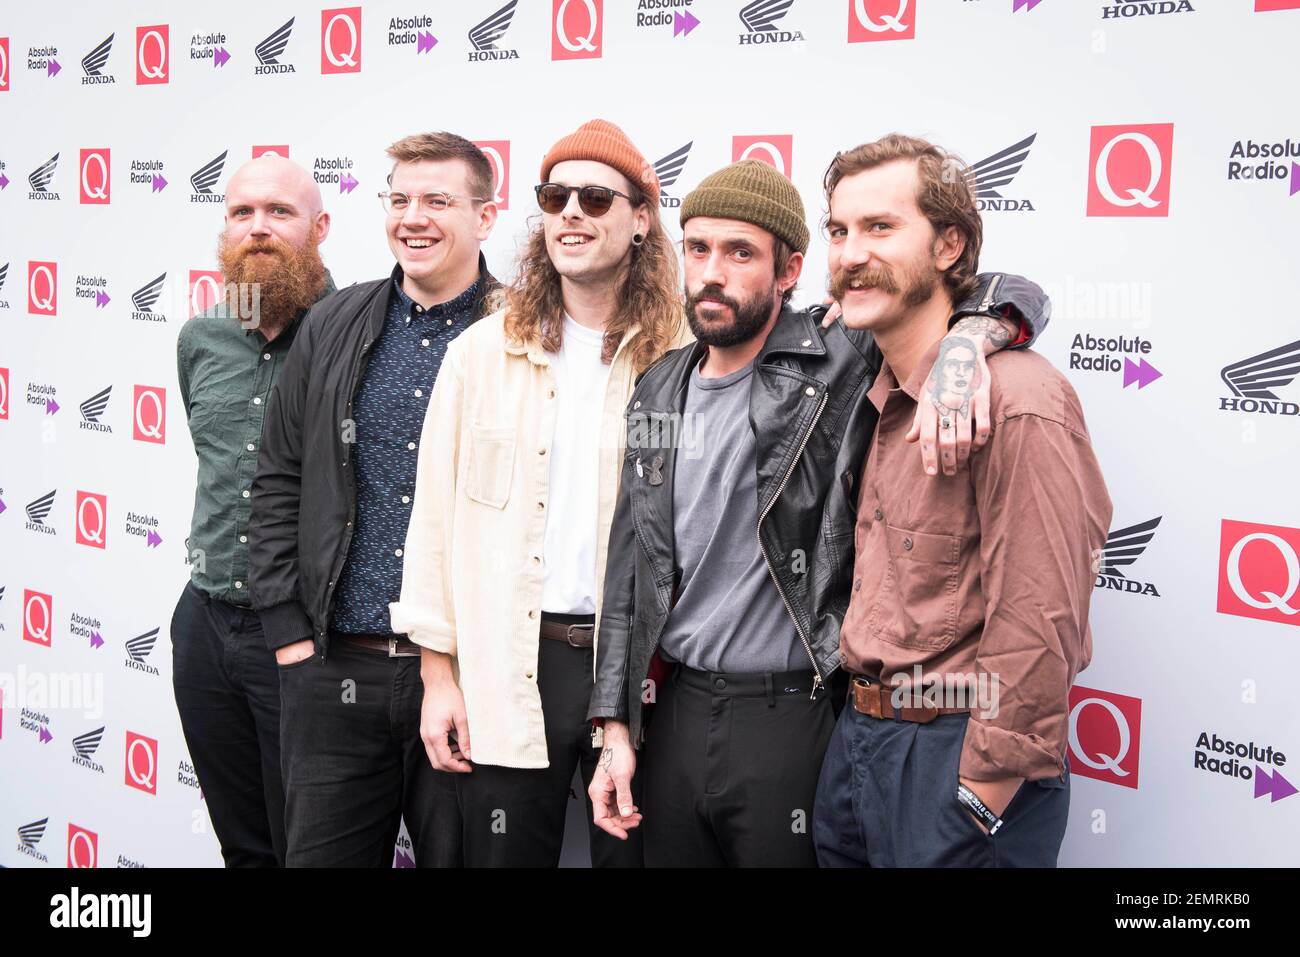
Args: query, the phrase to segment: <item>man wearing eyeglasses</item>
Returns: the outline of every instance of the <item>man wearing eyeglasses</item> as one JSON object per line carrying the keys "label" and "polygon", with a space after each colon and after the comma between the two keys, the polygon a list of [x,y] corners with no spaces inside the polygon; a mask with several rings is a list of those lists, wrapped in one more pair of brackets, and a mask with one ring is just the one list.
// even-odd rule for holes
{"label": "man wearing eyeglasses", "polygon": [[[467,866],[557,866],[575,768],[590,782],[598,754],[587,718],[606,552],[622,460],[623,412],[637,375],[686,336],[673,251],[659,219],[659,183],[653,169],[617,125],[594,119],[553,145],[543,161],[537,195],[542,217],[527,239],[506,308],[478,324],[450,347],[425,423],[400,602],[391,607],[394,630],[407,632],[423,650],[424,711],[420,730],[434,765],[454,774],[464,819],[464,853]],[[640,842],[619,840],[592,826],[589,846],[594,866],[640,866]]]}
{"label": "man wearing eyeglasses", "polygon": [[352,286],[322,300],[306,316],[269,403],[257,473],[251,486],[250,585],[268,643],[277,652],[282,701],[281,726],[288,866],[391,866],[400,819],[407,823],[417,866],[454,866],[460,863],[460,827],[452,779],[431,767],[419,736],[421,693],[419,648],[392,629],[387,606],[399,596],[424,415],[448,344],[490,310],[498,288],[479,249],[496,222],[490,163],[475,145],[451,133],[409,135],[387,149],[395,165],[381,197],[389,245],[397,262],[390,277]]}

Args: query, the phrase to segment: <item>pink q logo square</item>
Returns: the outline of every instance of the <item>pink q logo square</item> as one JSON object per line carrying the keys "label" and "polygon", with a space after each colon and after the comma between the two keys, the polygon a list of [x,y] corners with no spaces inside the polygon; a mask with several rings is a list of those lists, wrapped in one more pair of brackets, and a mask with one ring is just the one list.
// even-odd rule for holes
{"label": "pink q logo square", "polygon": [[283,144],[279,145],[253,145],[251,158],[255,159],[265,155],[273,155],[288,159],[290,156],[289,146]]}
{"label": "pink q logo square", "polygon": [[362,7],[321,10],[321,71],[323,75],[336,74],[359,73],[361,69]]}
{"label": "pink q logo square", "polygon": [[67,868],[97,868],[98,862],[97,833],[69,822],[68,829],[67,852]]}
{"label": "pink q logo square", "polygon": [[23,599],[23,637],[25,641],[48,647],[52,646],[53,602],[51,595],[24,588]]}
{"label": "pink q logo square", "polygon": [[101,549],[105,549],[107,506],[106,495],[78,490],[76,498],[76,543]]}
{"label": "pink q logo square", "polygon": [[135,385],[133,407],[133,436],[134,440],[164,445],[166,432],[166,389],[159,387]]}
{"label": "pink q logo square", "polygon": [[80,204],[110,204],[111,190],[110,174],[111,168],[111,152],[109,148],[80,149],[79,177],[80,197]]}
{"label": "pink q logo square", "polygon": [[1300,624],[1300,529],[1227,520],[1222,520],[1217,611],[1221,613],[1293,625]]}
{"label": "pink q logo square", "polygon": [[10,382],[9,369],[0,367],[0,420],[7,420],[9,417],[9,397],[10,391],[9,386]]}
{"label": "pink q logo square", "polygon": [[224,297],[224,277],[221,271],[190,269],[189,274],[189,318],[191,319],[221,302]]}
{"label": "pink q logo square", "polygon": [[28,261],[28,314],[57,317],[57,287],[58,265],[54,262]]}
{"label": "pink q logo square", "polygon": [[157,796],[158,744],[156,740],[127,730],[126,735],[125,762],[125,785]]}
{"label": "pink q logo square", "polygon": [[0,37],[0,92],[8,92],[10,88],[10,46],[8,37]]}
{"label": "pink q logo square", "polygon": [[732,163],[747,159],[755,159],[770,164],[788,178],[791,176],[792,162],[792,134],[773,134],[762,136],[733,136]]}
{"label": "pink q logo square", "polygon": [[1174,125],[1170,124],[1095,126],[1091,131],[1087,216],[1165,217],[1169,215],[1170,184]]}
{"label": "pink q logo square", "polygon": [[1069,694],[1069,730],[1068,743],[1071,773],[1134,789],[1138,788],[1141,718],[1141,699],[1074,685]]}
{"label": "pink q logo square", "polygon": [[1300,0],[1255,0],[1254,12],[1264,12],[1286,10],[1300,10]]}
{"label": "pink q logo square", "polygon": [[568,60],[598,58],[602,57],[603,0],[552,0],[552,60]]}
{"label": "pink q logo square", "polygon": [[510,165],[510,141],[474,141],[474,145],[478,147],[488,159],[493,175],[492,199],[502,211],[509,209]]}
{"label": "pink q logo square", "polygon": [[136,85],[150,85],[165,84],[169,82],[169,25],[140,26],[136,28]]}
{"label": "pink q logo square", "polygon": [[848,42],[853,43],[911,39],[915,38],[916,18],[916,7],[920,0],[848,0]]}

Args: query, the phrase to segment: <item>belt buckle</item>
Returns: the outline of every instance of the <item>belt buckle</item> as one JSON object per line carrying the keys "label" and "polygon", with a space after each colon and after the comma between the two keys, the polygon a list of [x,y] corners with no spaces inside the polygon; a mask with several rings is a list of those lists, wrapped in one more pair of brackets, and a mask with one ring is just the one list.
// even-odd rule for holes
{"label": "belt buckle", "polygon": [[397,645],[398,639],[396,636],[388,637],[388,655],[390,658],[401,657],[407,657],[418,656],[419,652],[397,651]]}
{"label": "belt buckle", "polygon": [[594,631],[594,626],[590,625],[576,624],[569,624],[566,629],[566,641],[570,647],[579,648],[583,648],[587,646],[575,643],[574,636],[574,630],[582,628],[592,628]]}

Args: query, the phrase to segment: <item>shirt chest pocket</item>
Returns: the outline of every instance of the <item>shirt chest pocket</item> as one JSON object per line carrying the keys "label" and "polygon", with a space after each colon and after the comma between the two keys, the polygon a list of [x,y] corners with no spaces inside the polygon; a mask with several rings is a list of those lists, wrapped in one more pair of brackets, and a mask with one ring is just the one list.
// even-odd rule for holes
{"label": "shirt chest pocket", "polygon": [[489,428],[474,424],[470,427],[470,442],[465,481],[466,495],[473,501],[498,509],[504,509],[507,503],[512,483],[516,444],[516,428]]}
{"label": "shirt chest pocket", "polygon": [[897,599],[882,617],[884,635],[889,641],[907,647],[940,651],[952,644],[956,638],[957,598],[959,578],[960,537],[922,532],[886,525],[886,537],[890,566],[894,577]]}

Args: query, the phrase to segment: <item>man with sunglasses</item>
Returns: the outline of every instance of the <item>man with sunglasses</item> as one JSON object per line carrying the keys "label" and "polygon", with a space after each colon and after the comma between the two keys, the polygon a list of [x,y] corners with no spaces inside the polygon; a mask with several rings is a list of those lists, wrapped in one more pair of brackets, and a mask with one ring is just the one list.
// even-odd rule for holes
{"label": "man with sunglasses", "polygon": [[[598,753],[587,718],[607,543],[621,469],[622,415],[636,375],[684,339],[675,254],[659,220],[659,183],[651,166],[617,126],[595,119],[555,144],[543,160],[537,198],[543,214],[526,241],[505,310],[482,321],[451,345],[426,416],[400,602],[390,608],[394,630],[407,632],[423,650],[424,710],[420,729],[434,766],[454,774],[464,819],[464,853],[467,866],[557,866],[575,768],[590,782]],[[590,849],[594,866],[640,866],[641,847],[590,827]]]}
{"label": "man with sunglasses", "polygon": [[425,411],[448,344],[492,308],[497,286],[480,251],[496,220],[490,163],[476,146],[453,133],[409,135],[387,149],[394,162],[388,190],[380,194],[390,249],[397,261],[390,277],[351,286],[324,299],[307,314],[271,397],[258,467],[251,489],[250,586],[265,634],[279,661],[288,866],[391,866],[400,820],[405,817],[418,866],[454,866],[460,863],[458,814],[452,778],[432,769],[420,740],[419,649],[392,628],[387,605],[398,597]]}

